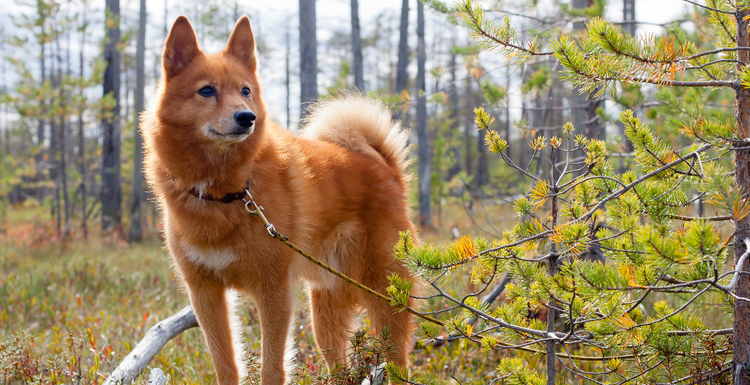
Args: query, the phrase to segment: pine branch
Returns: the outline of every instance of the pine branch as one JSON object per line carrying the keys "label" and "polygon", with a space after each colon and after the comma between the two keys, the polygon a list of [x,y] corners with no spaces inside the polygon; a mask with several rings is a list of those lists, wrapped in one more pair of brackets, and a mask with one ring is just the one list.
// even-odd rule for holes
{"label": "pine branch", "polygon": [[713,12],[722,13],[732,15],[736,14],[733,12],[722,10],[715,8],[709,7],[705,5],[700,4],[690,0],[682,0],[682,1],[695,5],[695,6],[709,10]]}
{"label": "pine branch", "polygon": [[[474,7],[471,0],[465,0],[457,6],[458,12],[463,16],[465,21],[472,31],[472,36],[475,41],[476,39],[481,47],[491,50],[496,50],[498,46],[502,48],[501,52],[506,54],[506,56],[513,57],[516,53],[521,53],[527,56],[553,56],[554,52],[540,52],[535,49],[535,42],[529,42],[529,49],[515,41],[517,34],[515,30],[511,28],[507,16],[504,27],[499,27],[488,19],[486,17],[480,3]],[[510,52],[503,52],[502,50],[510,50]]]}

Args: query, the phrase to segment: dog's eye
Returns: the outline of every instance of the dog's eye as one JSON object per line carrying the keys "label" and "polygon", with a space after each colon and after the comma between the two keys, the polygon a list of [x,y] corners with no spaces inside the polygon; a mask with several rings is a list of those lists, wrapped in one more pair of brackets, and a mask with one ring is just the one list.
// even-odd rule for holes
{"label": "dog's eye", "polygon": [[248,97],[249,97],[251,93],[249,88],[247,87],[243,87],[241,92],[243,96]]}
{"label": "dog's eye", "polygon": [[214,96],[216,92],[213,86],[205,86],[198,91],[198,94],[202,96],[203,97],[209,97]]}

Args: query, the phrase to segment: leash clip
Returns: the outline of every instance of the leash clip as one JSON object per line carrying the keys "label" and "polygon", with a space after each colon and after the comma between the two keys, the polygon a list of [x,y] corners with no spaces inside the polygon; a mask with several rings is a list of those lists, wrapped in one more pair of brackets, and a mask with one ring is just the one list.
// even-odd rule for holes
{"label": "leash clip", "polygon": [[[244,205],[245,209],[249,214],[257,216],[261,219],[266,229],[270,236],[275,237],[276,230],[273,224],[269,222],[263,213],[264,209],[263,207],[258,205],[254,200],[251,194],[247,188],[245,191],[249,198],[248,199],[243,198]],[[251,203],[254,209],[250,207]]]}

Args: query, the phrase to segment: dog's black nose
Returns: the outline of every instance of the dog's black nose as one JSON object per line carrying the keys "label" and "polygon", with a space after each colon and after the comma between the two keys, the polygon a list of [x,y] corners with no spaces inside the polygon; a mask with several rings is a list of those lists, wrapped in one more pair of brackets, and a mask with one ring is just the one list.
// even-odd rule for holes
{"label": "dog's black nose", "polygon": [[255,118],[256,120],[256,115],[252,111],[248,110],[242,110],[235,113],[234,116],[235,121],[241,126],[245,128],[248,128],[253,125]]}

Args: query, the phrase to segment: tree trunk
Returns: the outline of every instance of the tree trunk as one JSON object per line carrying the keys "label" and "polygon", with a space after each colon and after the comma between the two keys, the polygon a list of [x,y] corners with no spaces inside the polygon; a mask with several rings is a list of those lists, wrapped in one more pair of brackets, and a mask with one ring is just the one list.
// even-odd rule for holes
{"label": "tree trunk", "polygon": [[470,72],[470,68],[465,81],[465,91],[464,89],[465,97],[465,110],[464,139],[465,143],[464,164],[464,169],[467,176],[472,175],[473,174],[472,161],[472,137],[471,133],[474,126],[474,116],[472,98],[472,81]]}
{"label": "tree trunk", "polygon": [[623,28],[629,35],[634,36],[636,28],[635,19],[635,0],[623,0]]}
{"label": "tree trunk", "polygon": [[144,196],[143,187],[143,150],[142,137],[140,133],[140,129],[141,121],[140,116],[144,109],[145,65],[145,46],[146,24],[147,15],[146,8],[146,0],[140,0],[139,26],[137,39],[136,64],[135,123],[136,130],[135,134],[134,155],[131,221],[129,233],[129,238],[130,242],[140,242],[142,239],[142,204]]}
{"label": "tree trunk", "polygon": [[[45,122],[43,118],[38,119],[37,134],[37,142],[38,150],[36,160],[38,179],[41,172],[43,154],[43,148],[45,136]],[[46,79],[45,56],[45,45],[41,43],[40,66],[40,72],[41,76],[40,87],[43,87]],[[45,101],[43,98],[40,102],[40,117],[44,116]]]}
{"label": "tree trunk", "polygon": [[[86,181],[85,148],[84,125],[83,113],[85,109],[85,105],[81,104],[78,111],[78,165],[80,177],[81,178],[79,187],[82,198],[81,208],[82,222],[81,227],[85,239],[88,234],[87,223],[87,198]],[[85,88],[83,84],[84,74],[84,49],[86,41],[86,28],[87,24],[86,19],[86,8],[84,7],[82,11],[81,37],[80,54],[79,61],[80,65],[79,69],[80,73],[81,84],[79,88],[79,94],[82,102],[84,99],[84,92]]]}
{"label": "tree trunk", "polygon": [[[396,82],[396,87],[395,91],[399,94],[407,88],[408,78],[407,68],[409,59],[408,56],[408,26],[409,0],[402,0],[402,4],[400,26],[400,33],[398,53],[397,71]],[[394,115],[394,119],[398,120],[402,119],[404,109],[399,108]]]}
{"label": "tree trunk", "polygon": [[291,52],[290,33],[288,23],[286,29],[286,34],[285,38],[286,42],[285,73],[286,103],[286,127],[291,129],[290,108],[290,62]]}
{"label": "tree trunk", "polygon": [[[742,300],[734,300],[733,363],[734,385],[750,385],[750,321],[750,303]],[[735,150],[735,183],[743,188],[745,195],[750,194],[750,150],[746,149],[747,141],[736,142],[734,146],[744,148]],[[738,87],[736,93],[735,116],[743,138],[747,138],[750,133],[750,89],[743,87]],[[745,240],[750,238],[750,217],[746,217],[740,220],[735,220],[735,234],[734,249],[735,265],[739,259],[746,251]],[[748,36],[748,16],[750,16],[750,10],[739,8],[736,12],[737,32],[737,47],[750,47],[750,36]],[[750,298],[750,277],[745,273],[739,276],[735,293],[738,297]],[[750,52],[742,50],[737,52],[737,57],[740,62],[737,66],[739,71],[750,62]],[[744,266],[735,266],[734,270],[746,272],[749,270],[747,261]]]}
{"label": "tree trunk", "polygon": [[417,59],[418,66],[417,81],[417,107],[418,165],[419,193],[419,218],[421,227],[430,226],[432,221],[431,214],[431,199],[430,195],[431,189],[430,150],[429,139],[427,131],[427,119],[425,85],[425,65],[426,57],[424,35],[424,4],[418,1],[418,17],[417,34],[418,38]]}
{"label": "tree trunk", "polygon": [[[505,139],[511,144],[510,125],[510,111],[509,107],[510,103],[506,96],[505,111],[505,120],[504,124],[505,132]],[[509,90],[511,81],[511,75],[510,66],[506,66],[506,86]],[[508,158],[512,159],[512,146],[508,146],[508,147],[505,151],[508,157]]]}
{"label": "tree trunk", "polygon": [[[59,154],[60,164],[60,173],[63,204],[63,210],[65,221],[62,235],[62,239],[65,240],[69,237],[70,221],[70,208],[68,191],[67,186],[67,164],[66,160],[67,152],[67,123],[68,119],[66,111],[67,105],[67,97],[65,89],[62,85],[63,72],[59,44],[59,38],[57,42],[58,48],[58,72],[60,88],[59,95],[61,101],[60,106],[61,113],[59,125],[60,133],[59,144],[60,156]],[[67,53],[68,57],[67,74],[70,75],[70,68],[69,51],[70,43],[68,40]]]}
{"label": "tree trunk", "polygon": [[164,13],[163,34],[165,41],[168,36],[168,0],[164,0]]}
{"label": "tree trunk", "polygon": [[[456,45],[456,32],[453,28],[450,46],[450,60],[449,64],[450,70],[450,83],[448,91],[449,92],[450,114],[453,126],[457,129],[460,127],[459,122],[460,117],[459,100],[456,71],[457,71],[457,55],[452,48]],[[456,147],[453,149],[456,162],[449,172],[449,179],[453,178],[461,169],[461,144],[460,140]]]}
{"label": "tree trunk", "polygon": [[[58,109],[52,108],[49,115],[50,131],[50,147],[49,151],[50,177],[54,183],[54,201],[52,209],[56,222],[56,232],[58,237],[62,239],[62,217],[59,174],[60,167],[59,150],[59,142],[60,136],[59,132]],[[60,88],[60,77],[58,73],[55,60],[55,51],[52,51],[50,58],[50,70],[49,74],[52,87],[52,94]],[[59,39],[57,44],[50,47],[59,49]],[[59,66],[59,52],[57,52],[58,64]]]}
{"label": "tree trunk", "polygon": [[120,7],[119,0],[106,0],[106,7],[109,18],[113,18],[108,23],[107,35],[108,39],[105,46],[104,57],[107,63],[103,84],[103,94],[112,96],[115,101],[114,109],[103,119],[102,124],[104,136],[102,146],[102,191],[101,195],[102,209],[102,228],[106,230],[112,230],[119,226],[121,218],[121,204],[122,198],[120,176],[120,153],[121,145],[119,93],[120,89],[120,54],[116,47],[120,37],[119,19]]}
{"label": "tree trunk", "polygon": [[[43,96],[39,102],[40,104],[39,119],[37,123],[37,150],[35,158],[36,169],[35,170],[35,180],[40,183],[44,167],[44,147],[46,124],[44,117],[46,114],[46,101]],[[40,73],[41,77],[40,84],[41,89],[46,81],[46,53],[44,40],[40,40]],[[37,11],[39,19],[39,24],[42,28],[42,34],[46,33],[45,27],[46,13],[43,3],[37,2]],[[39,201],[42,201],[44,197],[44,189],[37,186],[35,189],[36,196]]]}
{"label": "tree trunk", "polygon": [[358,91],[364,91],[363,66],[362,47],[361,43],[359,18],[358,9],[358,0],[351,0],[351,5],[352,45],[353,56],[352,69],[354,77],[354,85]]}
{"label": "tree trunk", "polygon": [[315,0],[299,0],[299,22],[300,44],[300,74],[301,102],[300,122],[306,117],[308,108],[310,104],[315,102],[318,97],[317,82],[317,50],[316,23]]}

